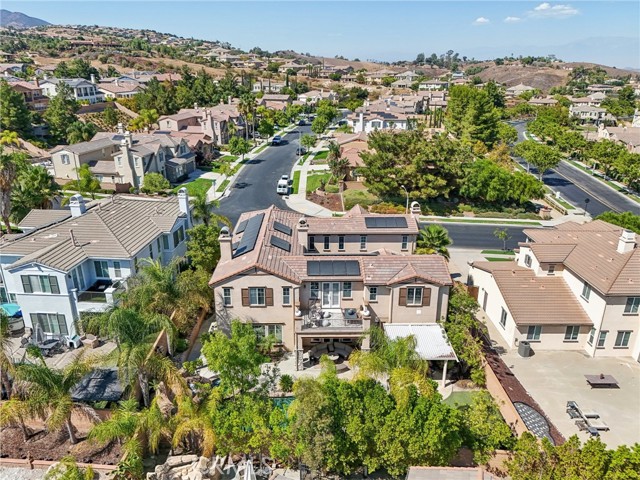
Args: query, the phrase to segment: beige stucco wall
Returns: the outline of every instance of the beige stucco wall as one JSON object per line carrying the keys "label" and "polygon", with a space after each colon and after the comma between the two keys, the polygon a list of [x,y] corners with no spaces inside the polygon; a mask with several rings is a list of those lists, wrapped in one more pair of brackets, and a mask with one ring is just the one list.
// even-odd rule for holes
{"label": "beige stucco wall", "polygon": [[[640,348],[640,335],[638,331],[640,328],[640,316],[637,314],[625,314],[624,310],[627,299],[626,295],[623,297],[607,297],[607,304],[604,312],[602,324],[600,330],[608,332],[603,349],[597,348],[595,354],[597,356],[625,356],[629,355],[638,358],[638,348]],[[615,347],[615,343],[618,331],[632,331],[630,338],[628,347]]]}
{"label": "beige stucco wall", "polygon": [[[360,255],[364,252],[371,252],[383,248],[408,254],[414,251],[415,247],[416,235],[408,235],[408,248],[405,250],[401,250],[402,234],[367,234],[367,246],[366,250],[360,250],[360,234],[354,235],[344,235],[332,234],[328,235],[330,243],[328,251],[324,249],[324,238],[326,235],[313,234],[309,233],[309,237],[315,237],[315,247],[318,252],[324,254],[338,253],[345,254],[356,254]],[[345,236],[345,250],[339,250],[338,248],[339,236]]]}
{"label": "beige stucco wall", "polygon": [[[64,150],[59,151],[52,154],[52,160],[54,167],[56,178],[76,180],[76,173],[75,169],[81,165],[92,161],[107,160],[111,160],[111,155],[117,151],[117,147],[113,148],[106,147],[97,150],[81,154],[82,155],[76,154],[70,151]],[[69,156],[69,164],[67,165],[62,163],[62,155],[65,154]]]}

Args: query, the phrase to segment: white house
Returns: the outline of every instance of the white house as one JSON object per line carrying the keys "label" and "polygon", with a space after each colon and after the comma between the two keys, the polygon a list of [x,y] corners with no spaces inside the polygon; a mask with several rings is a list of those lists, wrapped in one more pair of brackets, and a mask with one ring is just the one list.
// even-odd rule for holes
{"label": "white house", "polygon": [[528,238],[527,242],[521,243],[514,262],[473,262],[469,273],[470,281],[479,288],[478,301],[509,347],[514,347],[524,340],[531,342],[534,349],[547,350],[579,350],[590,356],[629,356],[640,361],[640,251],[637,247],[637,234],[599,220],[584,225],[568,222],[551,229],[528,229],[524,231]]}
{"label": "white house", "polygon": [[187,191],[183,187],[176,198],[156,199],[120,196],[94,203],[89,209],[81,195],[72,196],[69,211],[32,210],[20,225],[29,232],[9,239],[5,238],[0,245],[0,297],[19,305],[27,328],[36,328],[45,335],[67,340],[78,333],[76,325],[81,313],[104,311],[117,300],[117,296],[126,286],[126,279],[137,271],[143,259],[158,259],[165,265],[177,256],[184,256],[186,249],[186,231],[192,223]]}
{"label": "white house", "polygon": [[53,98],[57,93],[59,84],[66,83],[72,90],[74,97],[77,101],[85,101],[92,104],[104,101],[104,94],[97,89],[95,84],[87,80],[81,78],[69,79],[48,78],[40,81],[40,86],[44,94],[48,97]]}

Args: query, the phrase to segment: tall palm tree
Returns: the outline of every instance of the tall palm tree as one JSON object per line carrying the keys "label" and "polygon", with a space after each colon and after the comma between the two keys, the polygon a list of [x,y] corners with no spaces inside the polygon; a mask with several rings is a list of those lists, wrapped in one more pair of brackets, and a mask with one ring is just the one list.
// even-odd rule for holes
{"label": "tall palm tree", "polygon": [[329,145],[329,152],[327,158],[328,164],[334,177],[339,180],[341,180],[345,177],[348,172],[349,166],[349,162],[347,158],[342,157],[342,153],[339,145],[335,142],[331,142]]}
{"label": "tall palm tree", "polygon": [[5,154],[1,146],[0,148],[0,217],[5,226],[7,234],[12,232],[10,221],[11,211],[11,195],[15,182],[20,170],[26,163],[26,157],[24,154],[16,153]]}
{"label": "tall palm tree", "polygon": [[135,131],[142,131],[151,127],[156,124],[159,118],[158,111],[155,109],[143,109],[136,118],[132,119],[129,124],[129,128]]}
{"label": "tall palm tree", "polygon": [[66,137],[69,144],[72,144],[89,141],[97,132],[97,127],[92,123],[85,123],[80,121],[76,121],[67,127],[66,132]]}
{"label": "tall palm tree", "polygon": [[191,198],[192,216],[197,220],[201,220],[205,225],[209,225],[213,221],[217,223],[221,223],[230,227],[231,223],[227,217],[212,212],[213,208],[218,208],[220,204],[217,200],[209,202],[205,192],[199,192]]}
{"label": "tall palm tree", "polygon": [[198,452],[201,456],[209,457],[213,454],[217,439],[214,426],[213,413],[217,408],[220,398],[218,391],[220,389],[214,389],[206,399],[197,400],[185,395],[179,398],[177,403],[178,409],[176,415],[172,418],[172,422],[175,427],[175,431],[173,437],[173,447],[175,448],[184,442],[188,447],[191,452]]}
{"label": "tall palm tree", "polygon": [[[78,442],[72,420],[73,412],[80,414],[93,421],[99,420],[94,410],[85,404],[73,401],[71,393],[75,387],[84,376],[92,371],[97,360],[96,358],[87,358],[84,351],[81,351],[68,366],[62,369],[56,369],[48,367],[41,356],[37,363],[25,363],[16,367],[15,375],[16,381],[23,383],[23,391],[14,397],[19,408],[30,418],[46,418],[46,425],[49,430],[55,430],[66,427],[70,442],[74,444]],[[21,398],[16,398],[19,394]]]}
{"label": "tall palm tree", "polygon": [[419,233],[419,237],[417,243],[417,254],[439,254],[448,260],[450,257],[449,252],[447,247],[453,243],[448,234],[448,230],[440,225],[434,224],[422,227]]}
{"label": "tall palm tree", "polygon": [[255,106],[256,108],[255,101],[253,95],[249,94],[246,94],[241,97],[238,105],[238,109],[239,113],[243,116],[245,125],[245,140],[248,140],[248,126],[250,119],[254,114]]}
{"label": "tall palm tree", "polygon": [[17,224],[33,209],[46,209],[51,208],[54,200],[58,195],[59,187],[45,168],[38,166],[28,167],[19,174],[16,182],[12,191],[12,218]]}

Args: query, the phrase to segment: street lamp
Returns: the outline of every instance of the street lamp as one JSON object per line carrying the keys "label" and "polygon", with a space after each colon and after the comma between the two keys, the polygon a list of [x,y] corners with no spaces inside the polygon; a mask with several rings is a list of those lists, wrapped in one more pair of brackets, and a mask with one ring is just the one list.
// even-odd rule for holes
{"label": "street lamp", "polygon": [[584,200],[585,206],[585,210],[584,208],[585,216],[587,216],[588,212],[587,210],[589,202],[591,201],[589,200],[591,199],[587,198]]}
{"label": "street lamp", "polygon": [[404,190],[406,194],[406,203],[405,214],[408,214],[409,202],[409,194],[405,186],[403,185],[401,185],[401,188],[404,189]]}

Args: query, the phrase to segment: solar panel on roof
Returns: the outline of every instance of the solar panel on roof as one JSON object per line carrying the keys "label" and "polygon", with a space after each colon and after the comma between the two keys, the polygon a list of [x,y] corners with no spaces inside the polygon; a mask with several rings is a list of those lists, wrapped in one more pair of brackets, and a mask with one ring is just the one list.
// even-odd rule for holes
{"label": "solar panel on roof", "polygon": [[291,244],[283,239],[280,238],[273,235],[272,235],[270,239],[270,243],[274,246],[283,250],[290,252],[291,248]]}
{"label": "solar panel on roof", "polygon": [[274,220],[273,225],[275,230],[290,236],[292,232],[292,229],[288,226]]}
{"label": "solar panel on roof", "polygon": [[236,231],[235,233],[238,234],[244,232],[245,229],[247,224],[248,220],[244,220],[237,226]]}
{"label": "solar panel on roof", "polygon": [[365,224],[367,228],[407,228],[407,221],[405,217],[365,217]]}
{"label": "solar panel on roof", "polygon": [[360,276],[360,267],[358,261],[352,260],[348,260],[346,261],[307,261],[307,274],[310,276]]}
{"label": "solar panel on roof", "polygon": [[233,258],[237,257],[252,251],[255,247],[260,230],[264,217],[264,213],[261,213],[247,220],[247,224],[237,249],[233,253]]}

